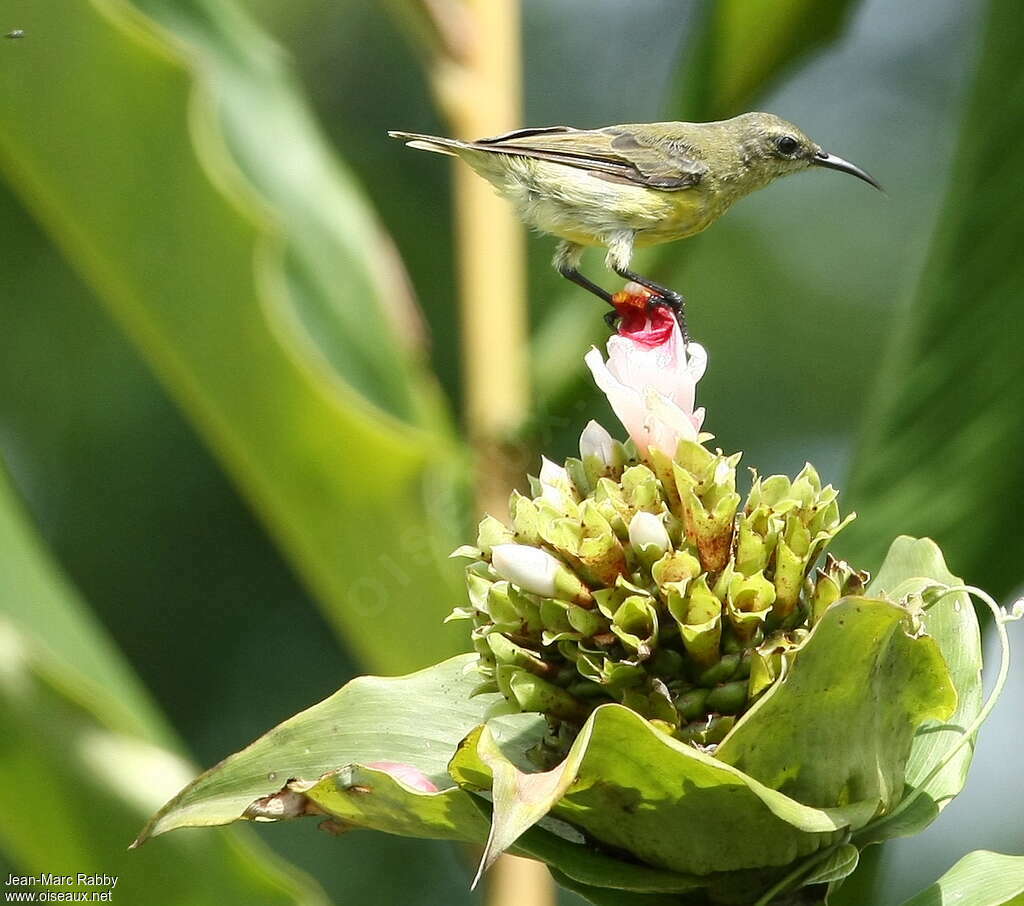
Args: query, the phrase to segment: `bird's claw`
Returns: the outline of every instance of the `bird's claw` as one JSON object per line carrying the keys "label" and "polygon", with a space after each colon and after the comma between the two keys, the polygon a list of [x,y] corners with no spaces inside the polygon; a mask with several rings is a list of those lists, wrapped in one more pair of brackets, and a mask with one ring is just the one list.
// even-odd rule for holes
{"label": "bird's claw", "polygon": [[680,329],[684,344],[688,344],[690,340],[685,319],[685,300],[679,293],[668,296],[659,294],[650,296],[647,303],[649,308],[662,307],[668,308],[673,314]]}
{"label": "bird's claw", "polygon": [[603,320],[608,328],[613,331],[617,331],[619,321],[621,317],[617,310],[613,310],[606,312],[603,316]]}

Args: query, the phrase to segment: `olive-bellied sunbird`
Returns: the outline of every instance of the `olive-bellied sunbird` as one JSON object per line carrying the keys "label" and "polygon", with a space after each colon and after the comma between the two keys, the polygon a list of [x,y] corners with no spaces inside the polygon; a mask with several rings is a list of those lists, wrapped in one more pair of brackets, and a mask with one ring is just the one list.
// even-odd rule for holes
{"label": "olive-bellied sunbird", "polygon": [[607,247],[606,265],[621,276],[654,292],[653,302],[674,308],[685,336],[685,299],[678,293],[629,270],[633,249],[689,237],[706,229],[742,197],[784,175],[816,166],[847,172],[881,189],[870,175],[852,163],[825,151],[795,126],[772,114],[753,112],[722,121],[702,123],[675,122],[615,125],[589,130],[558,126],[524,129],[473,141],[394,131],[388,135],[404,140],[410,147],[460,157],[508,199],[529,226],[561,238],[552,263],[562,275],[611,304],[611,295],[578,270],[585,246]]}

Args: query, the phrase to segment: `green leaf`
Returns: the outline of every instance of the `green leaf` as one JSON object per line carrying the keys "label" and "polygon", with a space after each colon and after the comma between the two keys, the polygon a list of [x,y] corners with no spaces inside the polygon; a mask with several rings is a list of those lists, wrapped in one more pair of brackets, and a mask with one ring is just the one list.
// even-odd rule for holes
{"label": "green leaf", "polygon": [[886,601],[852,597],[835,602],[817,624],[805,645],[796,654],[788,675],[774,686],[744,715],[716,751],[716,757],[765,784],[811,806],[826,807],[845,801],[873,800],[891,808],[904,792],[904,769],[916,729],[926,720],[949,718],[956,706],[956,694],[936,640],[910,635],[910,617],[903,607]]}
{"label": "green leaf", "polygon": [[325,776],[311,786],[293,782],[288,785],[289,789],[300,792],[331,816],[341,821],[343,826],[368,827],[403,836],[458,840],[479,843],[487,835],[487,821],[466,793],[456,787],[434,792],[424,792],[411,789],[384,770],[352,764]]}
{"label": "green leaf", "polygon": [[560,886],[576,893],[595,906],[679,906],[680,900],[675,896],[659,894],[625,893],[620,890],[608,889],[587,885],[556,869],[552,869],[552,875]]}
{"label": "green leaf", "polygon": [[[489,804],[452,784],[445,767],[461,739],[491,713],[502,698],[495,694],[469,697],[479,678],[472,668],[475,655],[464,655],[413,675],[396,678],[362,677],[351,682],[333,696],[294,717],[193,781],[155,816],[139,836],[138,843],[177,827],[218,825],[241,819],[262,820],[317,815],[330,817],[334,829],[371,828],[405,836],[450,839],[481,843],[488,837]],[[583,844],[578,834],[553,833],[547,823],[523,834],[511,851],[557,865],[578,883],[604,888],[656,892],[689,890],[703,881],[645,866],[626,864]],[[489,726],[506,747],[521,753],[537,741],[544,723],[531,714],[492,719]],[[397,762],[414,767],[441,789],[431,792],[413,788],[383,766],[369,767],[378,762]]]}
{"label": "green leaf", "polygon": [[183,838],[139,857],[126,848],[141,819],[179,778],[188,776],[191,768],[180,755],[174,737],[127,664],[41,546],[15,498],[5,472],[0,468],[0,649],[0,769],[9,780],[0,790],[0,809],[5,817],[0,843],[5,858],[23,874],[74,874],[87,869],[118,876],[115,898],[161,906],[214,906],[225,903],[320,906],[327,901],[315,886],[268,851],[255,837],[235,830],[216,833],[203,840]]}
{"label": "green leaf", "polygon": [[866,822],[874,811],[876,802],[859,803],[839,809],[816,809],[801,804],[707,755],[664,734],[633,711],[611,703],[595,709],[564,762],[548,777],[533,781],[507,760],[497,773],[491,768],[502,757],[489,749],[482,753],[472,746],[479,736],[466,741],[451,764],[452,775],[461,783],[474,788],[494,784],[494,839],[503,844],[524,830],[528,821],[544,808],[608,846],[628,851],[644,862],[688,875],[786,864],[833,841],[837,831]]}
{"label": "green leaf", "polygon": [[966,906],[1022,906],[1024,902],[1024,856],[1015,856],[981,850],[969,853],[960,860],[933,885],[905,902],[902,906],[942,906],[946,904],[957,903]]}
{"label": "green leaf", "polygon": [[[957,709],[948,722],[923,726],[915,737],[907,765],[906,782],[915,787],[960,739],[964,728],[975,719],[983,703],[981,642],[978,621],[970,600],[964,593],[944,596],[923,613],[923,623],[928,633],[938,644],[957,693]],[[894,541],[884,562],[868,589],[869,594],[899,594],[899,589],[924,579],[950,586],[961,584],[961,580],[951,574],[937,545],[929,539],[913,539],[902,535]],[[972,746],[965,746],[927,786],[926,791],[908,810],[891,820],[883,819],[873,824],[860,842],[875,841],[914,834],[926,827],[963,787],[973,754]]]}
{"label": "green leaf", "polygon": [[825,860],[818,864],[812,872],[802,879],[802,885],[811,886],[819,884],[829,884],[841,880],[851,874],[857,867],[859,860],[859,851],[856,846],[847,843],[837,847]]}
{"label": "green leaf", "polygon": [[[655,900],[662,894],[688,892],[707,885],[708,879],[685,875],[621,860],[594,847],[577,834],[577,839],[567,839],[566,826],[547,818],[543,827],[535,826],[526,831],[510,849],[513,853],[534,858],[547,863],[561,884],[575,890],[584,887],[602,892],[605,896],[636,894],[651,895]],[[474,798],[474,802],[491,823],[493,811],[485,800]]]}
{"label": "green leaf", "polygon": [[1011,466],[1024,456],[1024,383],[1020,379],[1020,324],[1024,316],[1024,262],[1015,239],[1024,229],[1024,208],[1015,189],[1024,159],[1024,147],[1013,139],[1011,125],[1024,118],[1024,92],[1019,90],[1019,49],[1024,39],[1024,22],[1014,0],[991,0],[966,114],[957,132],[960,143],[942,213],[914,299],[892,334],[852,473],[851,500],[862,515],[844,537],[844,554],[858,562],[878,561],[888,538],[899,532],[933,536],[945,551],[956,551],[956,569],[1000,599],[1021,582],[1022,543],[1016,502],[1024,498],[1024,471]]}
{"label": "green leaf", "polygon": [[688,49],[688,64],[681,72],[677,92],[678,118],[700,120],[723,118],[743,112],[752,98],[762,93],[776,80],[800,64],[815,50],[833,41],[841,34],[857,0],[718,0],[704,5],[702,27]]}
{"label": "green leaf", "polygon": [[[372,666],[387,672],[407,669],[458,649],[459,632],[440,623],[457,591],[457,570],[444,559],[456,540],[459,452],[441,413],[436,388],[383,312],[401,296],[401,277],[379,239],[379,230],[351,179],[328,154],[273,47],[230,3],[147,4],[167,28],[158,28],[131,6],[106,0],[40,5],[16,0],[6,11],[43,40],[25,42],[0,70],[0,170],[145,355],[316,593],[349,645]],[[395,320],[409,324],[408,310]]]}
{"label": "green leaf", "polygon": [[162,808],[139,835],[139,842],[178,827],[219,825],[239,820],[253,802],[274,795],[291,781],[316,781],[327,773],[346,767],[384,761],[410,764],[438,786],[451,786],[446,766],[460,740],[481,722],[502,696],[495,694],[470,696],[480,679],[473,667],[476,656],[467,653],[408,676],[390,678],[370,676],[357,678],[323,701],[285,721],[247,747],[198,777]]}

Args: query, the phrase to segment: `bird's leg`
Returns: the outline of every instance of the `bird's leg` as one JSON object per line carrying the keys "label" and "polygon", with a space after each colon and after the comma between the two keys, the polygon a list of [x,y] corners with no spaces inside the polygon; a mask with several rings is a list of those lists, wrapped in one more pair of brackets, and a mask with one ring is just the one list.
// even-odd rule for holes
{"label": "bird's leg", "polygon": [[689,342],[689,337],[686,324],[685,306],[686,300],[681,294],[649,279],[641,276],[625,267],[614,266],[615,272],[625,279],[635,282],[654,292],[657,296],[650,300],[650,305],[663,305],[671,309],[675,315],[685,344]]}
{"label": "bird's leg", "polygon": [[582,274],[579,270],[571,269],[565,270],[559,269],[559,273],[564,277],[577,284],[600,298],[608,304],[612,306],[611,294]]}
{"label": "bird's leg", "polygon": [[657,295],[649,300],[649,305],[663,305],[673,310],[685,344],[689,340],[685,316],[685,300],[682,295],[647,278],[641,276],[629,269],[637,233],[630,230],[623,230],[608,234],[607,239],[608,252],[605,263],[621,277],[645,287]]}
{"label": "bird's leg", "polygon": [[609,328],[614,328],[618,314],[614,308],[612,300],[612,295],[580,272],[579,266],[583,251],[583,247],[575,243],[564,241],[558,245],[553,263],[557,271],[564,277],[597,296],[613,308],[604,314],[604,319]]}

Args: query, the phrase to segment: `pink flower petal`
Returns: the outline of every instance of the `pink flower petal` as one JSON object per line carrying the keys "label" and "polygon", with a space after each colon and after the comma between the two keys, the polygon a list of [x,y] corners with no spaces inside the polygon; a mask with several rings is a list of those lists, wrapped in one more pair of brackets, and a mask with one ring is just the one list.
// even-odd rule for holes
{"label": "pink flower petal", "polygon": [[409,764],[387,761],[380,761],[366,764],[365,767],[372,769],[386,772],[407,787],[424,792],[431,793],[439,791],[436,785],[419,769]]}
{"label": "pink flower petal", "polygon": [[648,311],[642,307],[624,305],[618,308],[623,315],[618,335],[609,338],[607,363],[596,348],[587,353],[585,360],[596,382],[640,451],[655,447],[671,455],[681,439],[695,440],[703,423],[704,409],[694,409],[697,382],[704,374],[707,364],[707,353],[696,343],[685,345],[673,314],[661,306]]}

